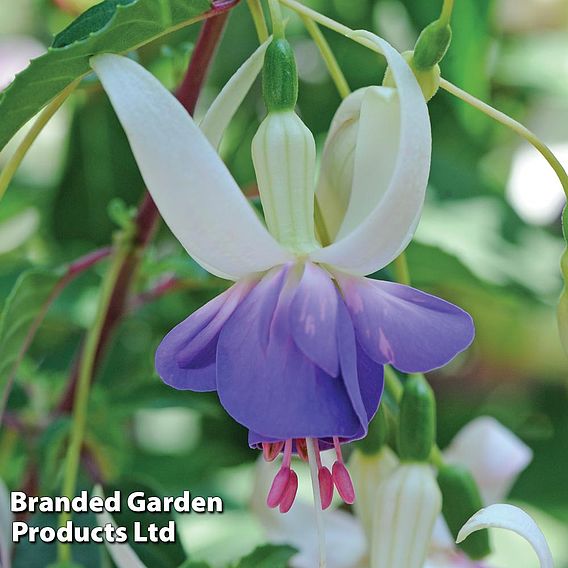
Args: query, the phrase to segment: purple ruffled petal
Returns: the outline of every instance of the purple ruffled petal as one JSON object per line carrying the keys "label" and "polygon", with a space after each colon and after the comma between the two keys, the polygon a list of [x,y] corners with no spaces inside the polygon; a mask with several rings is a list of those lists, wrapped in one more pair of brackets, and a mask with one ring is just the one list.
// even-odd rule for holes
{"label": "purple ruffled petal", "polygon": [[382,395],[384,387],[384,369],[383,365],[378,364],[369,357],[361,346],[357,344],[357,368],[359,384],[362,399],[365,406],[368,421],[370,422],[377,411]]}
{"label": "purple ruffled petal", "polygon": [[302,352],[329,375],[336,377],[339,373],[339,367],[338,348],[336,334],[336,324],[338,297],[338,293],[328,273],[311,263],[306,263],[301,280],[296,290],[290,309],[291,332],[295,342]]}
{"label": "purple ruffled petal", "polygon": [[250,280],[243,280],[209,302],[204,306],[192,314],[166,335],[157,350],[155,358],[156,369],[161,378],[172,387],[185,390],[192,390],[200,392],[216,390],[216,351],[218,338],[223,326],[238,305],[250,290],[253,284]]}
{"label": "purple ruffled petal", "polygon": [[297,267],[284,267],[278,272],[272,271],[253,289],[224,326],[219,339],[217,354],[217,386],[221,403],[233,418],[264,438],[279,440],[310,437],[319,438],[335,436],[351,438],[361,431],[362,402],[353,385],[358,376],[338,377],[328,375],[300,350],[293,339],[290,318],[290,309],[298,284]]}
{"label": "purple ruffled petal", "polygon": [[379,364],[391,364],[403,372],[424,372],[443,366],[472,343],[474,335],[474,327],[472,319],[465,311],[443,300],[410,287],[389,282],[358,278],[338,273],[336,276],[353,320],[358,342],[372,359]]}

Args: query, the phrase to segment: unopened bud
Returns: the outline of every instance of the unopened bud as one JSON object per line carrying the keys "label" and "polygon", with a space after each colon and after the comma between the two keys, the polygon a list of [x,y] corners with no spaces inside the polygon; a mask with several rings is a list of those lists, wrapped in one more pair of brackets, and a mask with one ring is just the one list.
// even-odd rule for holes
{"label": "unopened bud", "polygon": [[451,28],[449,24],[436,20],[430,24],[421,32],[414,49],[414,63],[417,70],[426,70],[430,69],[439,63],[445,55],[449,47],[452,36]]}
{"label": "unopened bud", "polygon": [[407,463],[399,466],[390,477],[379,485],[375,504],[371,544],[371,568],[422,568],[427,555],[435,522],[441,510],[442,498],[431,467],[422,463]]}
{"label": "unopened bud", "polygon": [[400,406],[399,429],[399,453],[401,460],[410,461],[425,461],[429,459],[436,435],[436,416],[435,399],[432,390],[423,375],[410,375],[406,381]]}
{"label": "unopened bud", "polygon": [[281,110],[290,110],[294,109],[297,99],[298,93],[298,85],[297,70],[293,51],[288,41],[283,38],[275,38],[268,47],[265,54],[264,64],[262,77],[263,85],[263,94],[266,106],[270,112]]}
{"label": "unopened bud", "polygon": [[[461,528],[471,516],[484,506],[477,486],[472,476],[468,470],[460,466],[454,465],[445,465],[438,472],[438,483],[443,495],[443,515],[454,538],[456,538]],[[473,559],[480,559],[491,553],[488,530],[480,530],[457,545]]]}

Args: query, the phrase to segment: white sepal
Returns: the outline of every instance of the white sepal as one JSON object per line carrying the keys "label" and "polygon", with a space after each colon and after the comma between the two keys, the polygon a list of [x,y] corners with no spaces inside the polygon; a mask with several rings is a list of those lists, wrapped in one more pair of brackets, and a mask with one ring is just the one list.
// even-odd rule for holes
{"label": "white sepal", "polygon": [[269,113],[260,126],[252,141],[252,156],[265,217],[269,231],[280,243],[295,252],[309,252],[317,247],[314,228],[314,180],[316,157],[315,141],[312,134],[293,110]]}
{"label": "white sepal", "polygon": [[371,568],[422,568],[426,558],[435,521],[441,510],[442,498],[433,470],[427,463],[403,463],[392,473],[390,477],[379,485],[376,497],[371,546]]}
{"label": "white sepal", "polygon": [[[395,164],[387,188],[380,183],[373,189],[369,182],[375,178],[380,181],[381,172],[373,167],[372,150],[379,142],[382,132],[366,128],[358,138],[358,150],[369,157],[357,164],[355,170],[360,167],[366,170],[359,175],[356,170],[353,178],[359,182],[353,184],[350,205],[343,223],[347,228],[354,227],[347,235],[340,229],[340,238],[330,245],[311,254],[312,260],[329,264],[352,274],[364,275],[372,273],[388,264],[406,247],[413,235],[423,205],[429,172],[431,152],[431,134],[427,106],[416,78],[403,57],[383,39],[369,32],[359,31],[354,34],[366,41],[369,48],[384,54],[395,78],[400,110],[399,141]],[[377,122],[383,114],[384,106],[378,99],[369,102],[368,111],[369,121]],[[360,220],[365,204],[376,203],[364,219]],[[381,198],[376,201],[366,193],[372,191]]]}
{"label": "white sepal", "polygon": [[189,115],[171,93],[148,71],[130,59],[112,53],[91,57],[91,65],[99,77],[125,130],[143,178],[162,216],[178,240],[198,262],[202,260],[208,270],[221,277],[237,279],[251,273],[264,271],[287,260],[291,257],[271,236],[256,215],[223,162]]}
{"label": "white sepal", "polygon": [[399,464],[399,460],[395,454],[388,446],[384,446],[376,455],[367,455],[355,449],[349,461],[349,469],[357,497],[354,505],[355,513],[360,520],[366,533],[368,541],[372,543],[372,523],[375,511],[377,490],[379,484],[388,478]]}
{"label": "white sepal", "polygon": [[259,46],[256,50],[240,67],[224,86],[207,111],[200,124],[201,129],[214,148],[218,148],[225,130],[262,69],[266,50],[271,40],[270,38]]}
{"label": "white sepal", "polygon": [[553,568],[553,559],[546,540],[542,532],[533,519],[526,512],[519,508],[508,504],[494,504],[479,511],[468,520],[459,532],[455,542],[460,543],[475,531],[488,528],[501,528],[515,532],[529,542],[535,551],[540,562],[541,568]]}

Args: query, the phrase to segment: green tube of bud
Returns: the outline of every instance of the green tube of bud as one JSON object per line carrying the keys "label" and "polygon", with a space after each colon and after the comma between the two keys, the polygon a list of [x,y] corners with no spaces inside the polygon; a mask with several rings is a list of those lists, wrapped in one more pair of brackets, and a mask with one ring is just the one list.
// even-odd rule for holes
{"label": "green tube of bud", "polygon": [[436,20],[430,24],[421,32],[414,49],[414,64],[417,70],[423,71],[430,69],[439,63],[445,55],[449,47],[452,36],[452,31],[449,24],[440,22],[440,20]]}
{"label": "green tube of bud", "polygon": [[357,447],[364,455],[371,456],[376,454],[384,447],[389,435],[389,428],[387,416],[386,416],[384,407],[381,404],[375,416],[369,425],[368,433],[366,437],[357,442]]}
{"label": "green tube of bud", "polygon": [[423,375],[412,375],[406,380],[400,405],[399,426],[399,438],[398,442],[400,459],[406,461],[428,461],[436,435],[436,413],[435,400],[433,392]]}
{"label": "green tube of bud", "polygon": [[[442,493],[443,498],[442,513],[455,540],[460,529],[470,517],[483,507],[483,503],[477,485],[470,472],[464,467],[453,465],[445,465],[439,471],[437,481]],[[481,559],[491,553],[488,529],[484,529],[474,533],[467,539],[457,545],[470,557],[475,560]]]}
{"label": "green tube of bud", "polygon": [[283,38],[274,38],[266,51],[262,76],[263,92],[265,103],[269,112],[288,110],[293,110],[297,101],[298,91],[298,81],[296,64],[293,51],[288,41]]}

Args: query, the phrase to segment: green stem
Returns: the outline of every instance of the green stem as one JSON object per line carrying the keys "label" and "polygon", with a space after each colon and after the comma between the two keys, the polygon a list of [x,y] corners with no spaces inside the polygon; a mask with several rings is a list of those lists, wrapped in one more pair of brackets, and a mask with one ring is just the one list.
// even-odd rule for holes
{"label": "green stem", "polygon": [[444,1],[439,21],[444,24],[448,25],[450,22],[453,9],[454,5],[454,0],[444,0]]}
{"label": "green stem", "polygon": [[0,200],[2,199],[12,179],[25,156],[35,140],[52,117],[62,105],[70,94],[76,88],[81,79],[77,79],[69,85],[55,98],[54,98],[40,114],[19,145],[12,157],[9,159],[0,175]]}
{"label": "green stem", "polygon": [[270,0],[268,1],[271,16],[272,24],[272,28],[273,34],[275,38],[284,38],[285,33],[284,30],[284,23],[283,19],[282,14],[278,0]]}
{"label": "green stem", "polygon": [[406,254],[403,252],[393,261],[394,267],[395,277],[398,282],[407,286],[411,285],[410,271],[409,270]]}
{"label": "green stem", "polygon": [[568,198],[568,175],[563,167],[551,150],[532,132],[517,121],[513,119],[451,83],[445,79],[441,79],[440,87],[470,105],[476,108],[491,118],[504,125],[522,137],[535,147],[547,161],[557,175],[559,179],[565,194]]}
{"label": "green stem", "polygon": [[247,0],[248,7],[252,17],[258,37],[260,44],[264,43],[268,38],[269,34],[262,6],[260,0]]}
{"label": "green stem", "polygon": [[352,92],[343,73],[328,43],[320,29],[316,23],[306,15],[302,14],[300,16],[304,25],[318,48],[330,75],[341,97],[345,98]]}
{"label": "green stem", "polygon": [[[117,239],[115,251],[112,262],[104,278],[101,289],[99,302],[95,319],[87,334],[82,358],[80,364],[79,377],[74,401],[71,431],[71,437],[67,451],[62,489],[62,495],[72,498],[75,493],[81,453],[86,427],[89,396],[97,349],[113,292],[115,286],[126,256],[128,255],[130,248],[129,243],[132,236],[122,233]],[[71,562],[71,546],[67,543],[58,543],[58,561],[63,562]],[[59,523],[62,527],[70,518],[70,513],[62,513],[59,518]]]}

